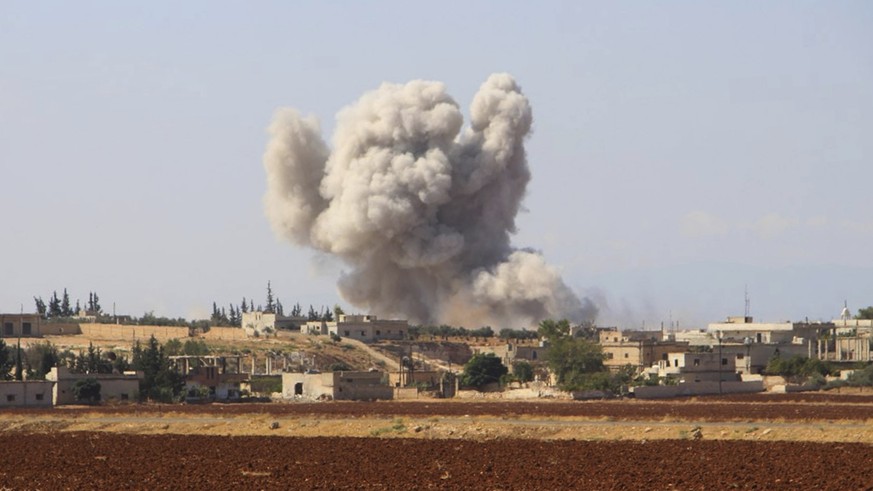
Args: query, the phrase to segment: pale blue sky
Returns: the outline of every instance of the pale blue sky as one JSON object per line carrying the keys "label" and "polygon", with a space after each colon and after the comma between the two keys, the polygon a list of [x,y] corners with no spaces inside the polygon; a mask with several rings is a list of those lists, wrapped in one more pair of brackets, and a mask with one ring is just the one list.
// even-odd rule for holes
{"label": "pale blue sky", "polygon": [[847,298],[852,309],[873,303],[873,189],[873,4],[866,2],[636,2],[632,3],[532,2],[347,2],[298,4],[290,2],[5,2],[0,9],[0,311],[33,310],[32,297],[67,287],[75,300],[98,290],[105,308],[115,302],[120,313],[198,317],[207,314],[213,300],[223,304],[252,296],[262,302],[268,278],[284,304],[341,304],[333,285],[343,265],[275,240],[263,213],[265,129],[275,108],[288,105],[318,116],[329,136],[338,110],[383,81],[442,80],[463,108],[490,72],[513,73],[532,103],[535,123],[527,148],[533,176],[515,244],[539,249],[564,272],[567,283],[606,302],[602,322],[652,326],[671,318],[690,328],[743,312],[743,289],[748,283],[753,315],[764,320],[833,318]]}

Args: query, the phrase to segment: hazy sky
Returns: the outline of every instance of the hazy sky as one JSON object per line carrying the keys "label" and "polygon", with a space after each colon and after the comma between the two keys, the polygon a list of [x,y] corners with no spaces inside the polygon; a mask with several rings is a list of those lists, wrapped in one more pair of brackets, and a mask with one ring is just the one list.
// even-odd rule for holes
{"label": "hazy sky", "polygon": [[337,111],[384,81],[401,82],[419,78],[443,81],[465,112],[473,93],[491,72],[511,72],[532,102],[535,128],[526,148],[533,176],[514,245],[540,249],[578,293],[592,295],[602,306],[602,323],[634,327],[678,320],[681,327],[697,327],[743,311],[743,291],[748,284],[753,316],[765,320],[833,318],[846,298],[853,310],[873,303],[873,5],[869,2],[455,2],[272,2],[51,2],[3,1],[0,12],[0,312],[34,309],[32,297],[68,288],[74,301],[96,289],[106,309],[114,302],[119,313],[206,317],[214,300],[223,305],[253,296],[262,303],[267,280],[284,304],[343,305],[334,285],[344,265],[276,240],[263,213],[265,130],[276,107],[292,106],[317,116],[329,138]]}

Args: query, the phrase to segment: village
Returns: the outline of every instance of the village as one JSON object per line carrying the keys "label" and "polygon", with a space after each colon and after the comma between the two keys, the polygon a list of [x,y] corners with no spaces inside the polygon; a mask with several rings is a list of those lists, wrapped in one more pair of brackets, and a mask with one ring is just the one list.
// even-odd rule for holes
{"label": "village", "polygon": [[[0,383],[0,407],[46,407],[76,404],[112,404],[142,402],[295,402],[345,400],[409,400],[435,398],[530,400],[535,399],[597,399],[619,397],[650,399],[738,393],[807,391],[868,384],[873,320],[854,318],[845,306],[837,319],[829,321],[757,322],[748,314],[709,324],[705,329],[679,330],[674,324],[651,331],[545,321],[538,330],[423,328],[403,320],[337,313],[336,318],[314,320],[262,310],[241,313],[240,327],[214,326],[196,329],[182,326],[97,323],[97,317],[81,311],[78,317],[55,322],[37,313],[0,314],[0,339],[4,344],[7,371]],[[564,373],[555,363],[578,364],[578,359],[556,360],[555,345],[562,342],[580,342],[594,347],[596,367],[587,374]],[[152,344],[176,387],[163,392],[150,388],[156,375],[133,365]],[[22,355],[29,349],[55,356],[54,363]],[[564,326],[559,339],[544,332],[543,327]]]}

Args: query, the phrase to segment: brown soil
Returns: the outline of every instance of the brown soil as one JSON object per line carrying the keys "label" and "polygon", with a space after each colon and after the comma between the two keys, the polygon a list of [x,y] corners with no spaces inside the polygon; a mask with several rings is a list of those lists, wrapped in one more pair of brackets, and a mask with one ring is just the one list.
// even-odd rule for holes
{"label": "brown soil", "polygon": [[315,415],[322,417],[427,416],[492,416],[515,417],[526,416],[545,417],[606,418],[621,420],[732,421],[770,421],[841,420],[864,421],[873,419],[873,398],[858,396],[846,400],[821,399],[813,403],[794,402],[789,398],[775,398],[765,401],[738,402],[721,400],[621,401],[556,402],[464,402],[442,401],[292,403],[252,404],[176,405],[138,405],[99,407],[68,407],[37,409],[2,409],[0,414],[67,415],[94,413],[104,414],[149,415],[168,413],[227,416],[244,415],[298,416]]}
{"label": "brown soil", "polygon": [[172,435],[128,435],[103,433],[7,434],[0,436],[4,456],[0,469],[0,487],[6,489],[380,489],[560,489],[863,489],[873,487],[873,446],[858,444],[706,441],[606,442],[496,440],[481,442],[468,441],[359,438],[307,438],[186,436]]}

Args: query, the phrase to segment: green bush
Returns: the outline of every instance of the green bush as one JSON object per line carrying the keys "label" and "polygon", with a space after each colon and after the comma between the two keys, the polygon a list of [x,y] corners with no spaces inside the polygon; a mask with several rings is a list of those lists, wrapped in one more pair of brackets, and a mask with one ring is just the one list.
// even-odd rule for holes
{"label": "green bush", "polygon": [[101,384],[94,378],[87,378],[76,381],[73,386],[72,391],[77,401],[92,404],[99,402],[101,398]]}
{"label": "green bush", "polygon": [[465,365],[461,380],[462,385],[470,387],[480,388],[487,384],[492,383],[500,382],[502,376],[508,374],[508,369],[497,356],[491,353],[485,354],[475,354]]}

